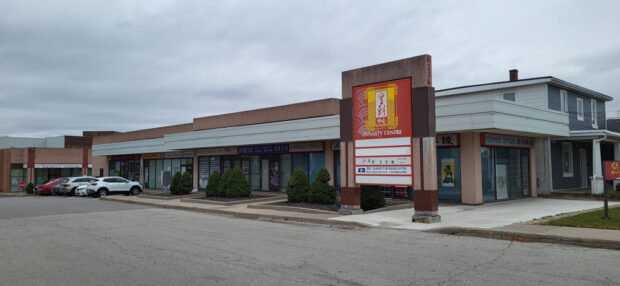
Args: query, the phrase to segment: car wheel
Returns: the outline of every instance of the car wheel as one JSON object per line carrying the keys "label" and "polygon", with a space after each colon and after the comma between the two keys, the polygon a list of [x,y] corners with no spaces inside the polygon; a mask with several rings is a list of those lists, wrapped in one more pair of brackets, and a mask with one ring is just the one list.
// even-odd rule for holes
{"label": "car wheel", "polygon": [[131,188],[131,192],[130,190],[131,195],[138,195],[140,191],[141,190],[137,187],[135,187]]}
{"label": "car wheel", "polygon": [[75,189],[75,187],[72,189],[71,190],[68,194],[70,196],[75,196],[76,187]]}
{"label": "car wheel", "polygon": [[100,197],[106,197],[108,193],[109,192],[105,189],[102,189],[98,191],[99,198]]}

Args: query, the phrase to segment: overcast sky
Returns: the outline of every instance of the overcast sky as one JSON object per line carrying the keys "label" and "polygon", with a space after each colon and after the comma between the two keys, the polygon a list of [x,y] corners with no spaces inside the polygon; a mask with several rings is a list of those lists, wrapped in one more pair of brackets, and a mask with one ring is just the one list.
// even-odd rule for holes
{"label": "overcast sky", "polygon": [[66,1],[0,0],[0,135],[35,137],[63,135],[81,135],[82,130],[106,130],[127,131],[190,122],[197,117],[341,96],[341,71],[424,54],[433,56],[433,84],[437,89],[507,80],[509,69],[518,68],[520,78],[553,76],[617,98],[607,104],[608,116],[614,116],[620,105],[620,1],[260,1],[185,1],[145,0]]}

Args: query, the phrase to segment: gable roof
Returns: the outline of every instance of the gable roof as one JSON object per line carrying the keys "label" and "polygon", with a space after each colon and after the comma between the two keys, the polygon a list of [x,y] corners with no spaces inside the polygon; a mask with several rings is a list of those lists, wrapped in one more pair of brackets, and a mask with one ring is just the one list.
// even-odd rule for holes
{"label": "gable roof", "polygon": [[470,93],[504,89],[537,84],[549,84],[568,90],[574,91],[599,100],[606,101],[610,101],[614,99],[609,96],[563,80],[549,76],[542,77],[523,79],[515,81],[507,81],[473,85],[464,86],[438,90],[436,92],[436,96],[440,97],[443,96],[447,96]]}

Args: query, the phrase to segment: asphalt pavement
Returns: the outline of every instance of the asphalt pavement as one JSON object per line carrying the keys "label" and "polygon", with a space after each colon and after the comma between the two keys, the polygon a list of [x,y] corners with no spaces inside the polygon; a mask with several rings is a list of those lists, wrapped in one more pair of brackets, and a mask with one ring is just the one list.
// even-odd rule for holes
{"label": "asphalt pavement", "polygon": [[[295,223],[279,223],[168,209],[151,208],[79,198],[30,198],[33,202],[0,197],[0,211],[5,218],[0,221],[0,285],[430,285],[619,285],[620,279],[617,263],[620,259],[620,251],[537,243],[526,243],[470,237],[453,236],[409,230],[377,228],[343,228]],[[20,207],[47,203],[60,205],[66,212],[40,216],[6,214],[5,205],[21,213]],[[86,204],[80,208],[73,204]]]}

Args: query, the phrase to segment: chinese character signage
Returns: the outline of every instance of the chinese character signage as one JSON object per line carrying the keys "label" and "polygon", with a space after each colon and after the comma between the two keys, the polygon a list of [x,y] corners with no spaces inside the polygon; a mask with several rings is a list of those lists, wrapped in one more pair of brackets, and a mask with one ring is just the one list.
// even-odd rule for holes
{"label": "chinese character signage", "polygon": [[413,185],[412,145],[411,88],[411,78],[384,82],[356,87],[353,90],[354,137],[355,175],[355,183],[362,185],[378,185],[409,186]]}
{"label": "chinese character signage", "polygon": [[605,161],[604,164],[604,179],[607,180],[620,180],[620,161]]}

